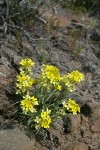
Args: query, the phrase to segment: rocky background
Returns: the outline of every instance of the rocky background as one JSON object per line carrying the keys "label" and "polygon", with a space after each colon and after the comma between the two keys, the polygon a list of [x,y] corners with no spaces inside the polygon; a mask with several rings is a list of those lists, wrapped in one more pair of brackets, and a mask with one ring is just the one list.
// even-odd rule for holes
{"label": "rocky background", "polygon": [[[68,8],[61,8],[63,2],[57,4],[48,0],[49,1],[27,0],[18,1],[8,0],[1,0],[0,3],[0,150],[50,150],[100,150],[100,19],[100,2],[96,0],[92,7],[91,13],[85,13],[73,11]],[[63,124],[62,120],[57,120],[50,129],[46,131],[44,130],[41,131],[36,135],[24,125],[22,124],[20,119],[16,115],[16,109],[15,104],[17,101],[17,97],[15,93],[15,87],[16,75],[18,74],[19,62],[23,57],[28,57],[36,62],[35,75],[37,75],[40,70],[41,64],[45,62],[57,66],[62,74],[64,74],[77,69],[85,74],[85,81],[77,87],[77,92],[70,95],[73,98],[80,104],[81,109],[81,113],[74,116],[70,115],[66,116]]]}

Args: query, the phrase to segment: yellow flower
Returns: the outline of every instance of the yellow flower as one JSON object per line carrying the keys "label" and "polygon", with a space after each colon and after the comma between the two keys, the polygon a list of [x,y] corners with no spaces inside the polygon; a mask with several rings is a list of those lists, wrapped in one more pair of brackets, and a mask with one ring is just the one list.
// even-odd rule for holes
{"label": "yellow flower", "polygon": [[58,84],[55,88],[60,91],[62,89],[61,85]]}
{"label": "yellow flower", "polygon": [[30,59],[28,58],[24,58],[26,59],[22,59],[20,63],[21,66],[25,68],[29,68],[33,66],[34,66],[35,63]]}
{"label": "yellow flower", "polygon": [[36,130],[40,129],[41,127],[41,118],[40,118],[37,116],[34,121],[35,121],[36,124],[35,125]]}
{"label": "yellow flower", "polygon": [[77,70],[76,71],[72,71],[72,72],[62,77],[61,78],[61,82],[64,83],[67,88],[69,92],[71,92],[77,89],[75,87],[76,83],[78,83],[84,80],[84,75]]}
{"label": "yellow flower", "polygon": [[52,111],[47,108],[47,110],[45,111],[43,110],[41,114],[41,118],[46,118],[51,112]]}
{"label": "yellow flower", "polygon": [[64,101],[61,103],[63,104],[63,108],[69,109],[69,108],[66,102]]}
{"label": "yellow flower", "polygon": [[41,127],[48,128],[50,127],[51,119],[52,118],[48,115],[51,113],[51,110],[49,110],[48,107],[46,111],[42,111],[41,114]]}
{"label": "yellow flower", "polygon": [[21,72],[21,74],[17,76],[17,81],[16,86],[19,90],[18,89],[17,93],[20,93],[20,89],[22,92],[26,92],[28,88],[30,88],[31,87],[34,82],[35,84],[35,80],[28,75],[24,74],[26,73]]}
{"label": "yellow flower", "polygon": [[71,83],[69,79],[65,76],[63,77],[61,77],[61,82],[63,82],[67,88],[68,91],[71,92],[75,90],[75,88],[74,84]]}
{"label": "yellow flower", "polygon": [[49,115],[45,118],[42,118],[41,121],[41,127],[46,128],[50,128],[51,119]]}
{"label": "yellow flower", "polygon": [[49,110],[48,107],[46,111],[42,110],[40,117],[37,116],[35,120],[36,123],[35,128],[38,129],[42,127],[45,128],[50,128],[50,125],[52,121],[51,122],[51,118],[49,114],[51,113],[51,110]]}
{"label": "yellow flower", "polygon": [[63,108],[69,111],[70,112],[74,113],[72,114],[77,114],[77,112],[80,112],[80,108],[79,105],[74,101],[76,100],[69,99],[68,102],[63,101],[62,104],[63,104]]}
{"label": "yellow flower", "polygon": [[56,89],[61,90],[61,86],[59,84],[60,78],[61,80],[59,69],[57,67],[50,65],[43,65],[42,74],[40,78],[41,82],[42,85],[46,87],[48,86],[49,88],[49,84],[53,84]]}
{"label": "yellow flower", "polygon": [[36,110],[35,106],[38,105],[39,105],[37,100],[38,99],[33,96],[31,97],[28,93],[25,97],[24,96],[22,101],[21,99],[21,104],[20,104],[23,111],[24,112],[26,113],[30,111],[30,112],[34,113],[32,112],[36,112]]}
{"label": "yellow flower", "polygon": [[83,74],[77,70],[75,71],[73,71],[67,75],[66,76],[66,80],[67,78],[70,82],[74,83],[78,83],[84,80],[84,74]]}
{"label": "yellow flower", "polygon": [[41,121],[41,118],[39,118],[38,115],[35,119],[35,121],[38,125]]}

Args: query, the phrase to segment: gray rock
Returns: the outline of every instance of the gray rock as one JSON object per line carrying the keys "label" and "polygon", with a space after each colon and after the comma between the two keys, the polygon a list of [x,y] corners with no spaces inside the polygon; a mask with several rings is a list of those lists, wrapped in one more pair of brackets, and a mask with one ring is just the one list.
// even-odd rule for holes
{"label": "gray rock", "polygon": [[26,136],[24,132],[19,129],[15,128],[17,129],[9,130],[1,130],[0,133],[0,149],[3,150],[19,150],[17,149],[24,150],[32,150],[32,146],[33,148],[35,143],[34,140],[29,141],[31,140]]}
{"label": "gray rock", "polygon": [[73,143],[75,144],[70,144],[63,150],[88,150],[88,146],[86,144],[82,143]]}
{"label": "gray rock", "polygon": [[[0,123],[1,125],[4,121],[4,119],[2,115],[0,115]],[[1,113],[1,112],[0,111],[0,113]]]}
{"label": "gray rock", "polygon": [[70,132],[78,129],[80,125],[81,120],[80,115],[80,114],[75,115],[69,114],[68,115],[64,117],[64,122],[65,126],[64,124],[65,128],[65,132]]}
{"label": "gray rock", "polygon": [[100,119],[97,119],[91,127],[92,132],[100,132]]}

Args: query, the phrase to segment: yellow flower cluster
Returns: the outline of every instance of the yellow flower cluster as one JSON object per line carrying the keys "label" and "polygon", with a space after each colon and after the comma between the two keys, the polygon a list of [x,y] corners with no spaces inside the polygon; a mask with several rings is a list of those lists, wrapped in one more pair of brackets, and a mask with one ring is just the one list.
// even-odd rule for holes
{"label": "yellow flower cluster", "polygon": [[29,76],[30,75],[23,73],[25,72],[21,72],[20,75],[17,76],[17,81],[16,86],[18,89],[16,93],[18,94],[18,93],[22,92],[23,93],[27,91],[28,89],[29,88],[30,88],[35,81],[34,79]]}
{"label": "yellow flower cluster", "polygon": [[[84,80],[84,75],[77,70],[70,73],[64,76],[61,76],[58,68],[54,66],[50,65],[43,65],[43,68],[40,76],[34,79],[33,76],[33,74],[31,70],[31,67],[34,66],[34,62],[30,59],[28,58],[24,58],[26,59],[22,59],[20,63],[21,67],[20,68],[20,73],[17,77],[16,88],[17,86],[17,93],[22,94],[21,96],[23,97],[21,101],[20,102],[20,106],[24,114],[25,114],[29,117],[26,119],[30,119],[31,121],[29,122],[34,122],[35,126],[35,127],[37,130],[41,128],[50,128],[51,122],[52,124],[53,119],[56,119],[56,117],[60,117],[61,115],[65,115],[67,109],[67,112],[72,112],[70,113],[76,114],[81,111],[79,106],[74,100],[70,99],[66,102],[67,101],[63,101],[67,96],[68,92],[71,92],[76,89],[75,88],[76,84]],[[36,96],[37,97],[31,96],[30,97],[30,93],[33,93],[31,94]],[[49,105],[50,110],[47,108]],[[33,88],[32,85],[35,84],[35,85]],[[55,111],[55,115],[54,113]]]}
{"label": "yellow flower cluster", "polygon": [[22,59],[20,63],[20,64],[22,67],[23,68],[29,71],[30,71],[32,66],[34,66],[35,63],[30,59],[28,58],[24,58],[26,59]]}
{"label": "yellow flower cluster", "polygon": [[72,71],[72,72],[62,77],[60,75],[59,69],[57,67],[50,65],[43,65],[42,74],[40,78],[41,82],[41,84],[45,87],[49,87],[49,83],[54,85],[54,86],[57,90],[61,90],[62,88],[61,83],[65,83],[64,84],[67,88],[69,92],[71,92],[75,90],[75,84],[80,82],[84,80],[84,75],[77,70],[76,71]]}
{"label": "yellow flower cluster", "polygon": [[28,93],[27,95],[23,97],[23,100],[21,100],[21,104],[20,104],[23,111],[23,112],[27,113],[28,112],[33,112],[31,113],[36,112],[36,110],[35,106],[38,105],[39,105],[37,100],[38,99],[33,96],[31,98],[31,95],[30,97]]}
{"label": "yellow flower cluster", "polygon": [[20,63],[21,66],[20,71],[20,75],[17,76],[17,84],[16,82],[17,92],[16,91],[17,95],[19,93],[24,93],[31,87],[34,82],[35,84],[35,80],[32,78],[31,71],[31,67],[34,66],[34,62],[30,59],[28,58],[24,58],[26,59],[22,59]]}
{"label": "yellow flower cluster", "polygon": [[77,112],[80,112],[80,108],[79,105],[74,101],[76,100],[69,99],[68,102],[63,101],[62,104],[63,104],[63,108],[69,111],[70,112],[74,113],[72,114],[77,114]]}
{"label": "yellow flower cluster", "polygon": [[59,82],[61,79],[59,69],[57,67],[50,65],[43,65],[42,73],[41,78],[41,80],[43,84],[43,86],[47,87],[48,83],[53,84],[56,89],[61,90],[61,86],[60,86]]}
{"label": "yellow flower cluster", "polygon": [[75,71],[73,71],[67,75],[66,76],[67,79],[72,83],[78,83],[84,80],[84,75],[77,70]]}
{"label": "yellow flower cluster", "polygon": [[37,116],[35,120],[36,124],[35,128],[36,126],[36,129],[42,128],[40,127],[46,128],[50,128],[50,125],[52,121],[51,122],[51,117],[50,116],[51,110],[48,110],[48,107],[46,111],[42,110],[40,117]]}
{"label": "yellow flower cluster", "polygon": [[61,78],[61,80],[67,87],[69,92],[71,92],[75,90],[75,84],[76,84],[84,80],[84,74],[83,74],[77,70],[75,71],[73,71],[70,73]]}

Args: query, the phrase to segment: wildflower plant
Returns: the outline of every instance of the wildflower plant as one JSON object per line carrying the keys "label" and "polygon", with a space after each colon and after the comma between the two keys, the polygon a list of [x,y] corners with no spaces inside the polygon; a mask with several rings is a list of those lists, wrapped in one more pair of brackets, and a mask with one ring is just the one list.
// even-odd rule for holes
{"label": "wildflower plant", "polygon": [[32,72],[32,68],[35,64],[31,59],[27,58],[21,60],[20,65],[21,65],[20,69],[20,73],[17,77],[16,84],[16,94],[19,94],[21,97],[20,104],[19,106],[21,110],[23,115],[26,116],[28,124],[35,128],[37,130],[41,129],[42,128],[50,128],[50,125],[59,117],[61,117],[67,113],[72,113],[73,115],[79,113],[80,109],[79,105],[74,101],[76,100],[68,99],[68,96],[69,92],[73,92],[76,88],[77,84],[84,80],[84,75],[80,72],[77,70],[67,74],[68,75],[61,76],[58,68],[54,66],[50,65],[43,64],[42,67],[41,72],[37,77],[33,78],[34,72]]}

